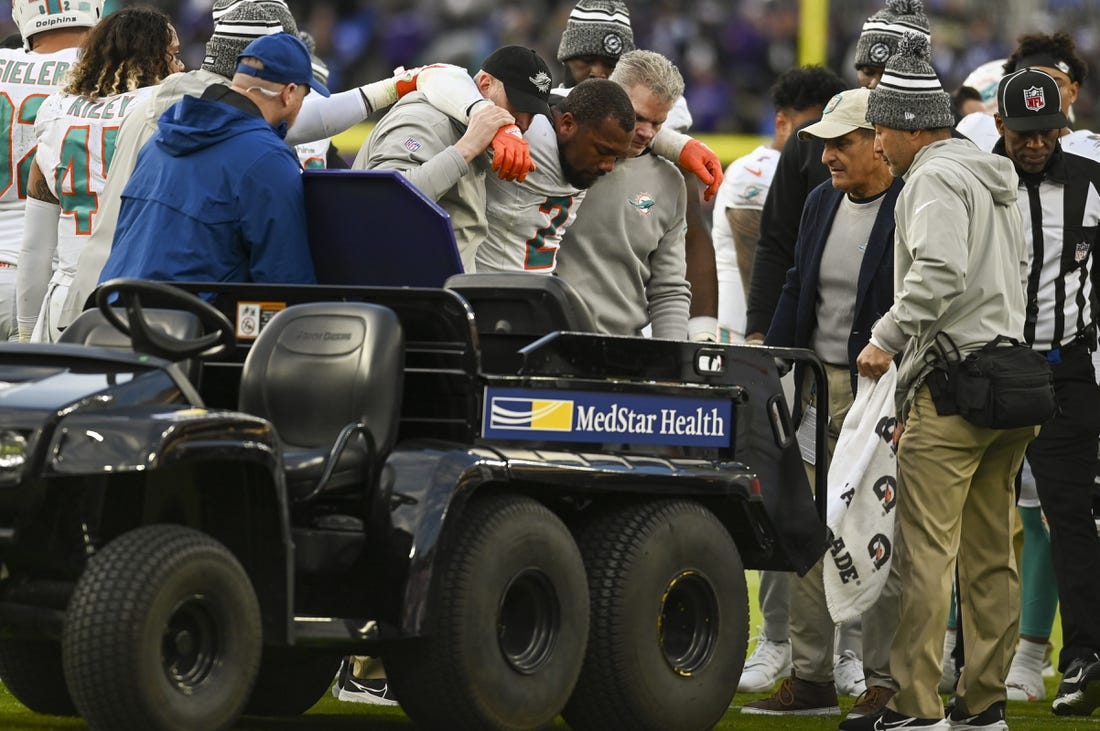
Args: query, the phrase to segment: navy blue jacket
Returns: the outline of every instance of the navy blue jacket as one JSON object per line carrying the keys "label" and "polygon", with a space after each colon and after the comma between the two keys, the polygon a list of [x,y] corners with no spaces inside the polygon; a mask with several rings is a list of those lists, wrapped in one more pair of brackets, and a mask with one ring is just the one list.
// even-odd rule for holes
{"label": "navy blue jacket", "polygon": [[161,115],[156,135],[139,152],[134,172],[125,186],[113,246],[99,281],[121,276],[173,281],[312,283],[316,281],[308,241],[302,180],[298,159],[250,100],[219,85],[199,98],[186,96]]}
{"label": "navy blue jacket", "polygon": [[[796,244],[794,265],[789,269],[776,311],[765,339],[766,345],[809,348],[816,325],[816,306],[820,263],[836,212],[846,194],[827,181],[812,190],[804,206]],[[878,215],[873,226],[860,269],[852,329],[848,339],[848,354],[854,392],[856,381],[856,358],[869,341],[872,325],[892,306],[894,297],[893,250],[895,224],[894,207],[903,184],[902,178],[896,178],[885,195]]]}

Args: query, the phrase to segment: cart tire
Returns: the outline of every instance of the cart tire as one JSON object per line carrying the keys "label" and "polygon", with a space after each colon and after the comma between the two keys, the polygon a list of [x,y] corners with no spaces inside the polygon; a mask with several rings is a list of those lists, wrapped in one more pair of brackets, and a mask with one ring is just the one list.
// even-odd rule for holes
{"label": "cart tire", "polygon": [[748,634],[747,590],[741,559],[731,536],[715,515],[698,503],[682,500],[663,500],[630,506],[607,514],[582,528],[578,540],[588,573],[591,619],[588,647],[580,679],[563,715],[574,730],[621,729],[661,731],[674,728],[680,731],[713,728],[728,708],[744,664]]}
{"label": "cart tire", "polygon": [[5,687],[19,702],[36,713],[63,716],[76,716],[77,712],[65,682],[62,666],[60,646],[57,641],[45,640],[1,639],[0,644],[0,679]]}
{"label": "cart tire", "polygon": [[199,531],[177,525],[155,525],[135,529],[115,539],[90,559],[71,596],[62,642],[64,672],[76,707],[92,729],[140,729],[152,731],[186,731],[229,728],[244,709],[257,673],[261,652],[261,621],[257,598],[241,563],[220,543]]}
{"label": "cart tire", "polygon": [[537,501],[522,496],[498,494],[473,498],[456,525],[448,527],[450,540],[442,547],[435,575],[426,637],[396,645],[382,657],[397,700],[419,728],[437,729],[506,730],[537,729],[549,726],[563,709],[580,671],[588,628],[588,594],[582,559],[569,530],[555,514]]}
{"label": "cart tire", "polygon": [[309,710],[332,686],[342,658],[341,654],[310,649],[268,646],[264,648],[259,672],[250,698],[244,712],[248,715],[273,716],[298,716]]}

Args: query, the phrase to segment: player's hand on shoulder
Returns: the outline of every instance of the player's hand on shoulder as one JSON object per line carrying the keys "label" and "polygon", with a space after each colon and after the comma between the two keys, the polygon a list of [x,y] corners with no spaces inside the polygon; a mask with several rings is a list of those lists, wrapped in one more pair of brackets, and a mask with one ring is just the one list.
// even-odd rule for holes
{"label": "player's hand on shoulder", "polygon": [[439,63],[434,63],[409,69],[402,67],[394,68],[394,77],[396,84],[396,90],[399,98],[412,91],[419,90],[423,91],[427,83],[445,84],[456,75],[461,78],[468,78],[468,72],[463,68],[451,64]]}
{"label": "player's hand on shoulder", "polygon": [[705,144],[695,139],[690,139],[682,149],[678,162],[682,168],[694,174],[705,187],[704,192],[704,199],[708,201],[713,199],[722,183],[723,179],[723,173],[721,161],[715,152]]}
{"label": "player's hand on shoulder", "polygon": [[524,182],[528,174],[536,168],[530,153],[529,145],[518,126],[513,123],[499,128],[492,139],[490,153],[493,162],[492,166],[502,180],[513,180],[520,183]]}
{"label": "player's hand on shoulder", "polygon": [[488,148],[493,168],[502,180],[524,181],[528,173],[535,169],[528,144],[513,115],[506,110],[486,100],[486,102],[475,104],[470,113],[470,121],[465,133],[455,146],[468,163]]}

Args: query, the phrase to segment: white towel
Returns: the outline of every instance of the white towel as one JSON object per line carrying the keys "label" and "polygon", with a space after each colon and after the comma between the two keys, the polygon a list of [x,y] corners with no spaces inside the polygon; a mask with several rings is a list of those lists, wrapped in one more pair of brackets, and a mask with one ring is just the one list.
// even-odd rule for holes
{"label": "white towel", "polygon": [[894,531],[896,500],[896,456],[892,441],[896,419],[894,395],[897,377],[896,367],[892,363],[887,374],[876,380],[860,376],[855,400],[846,418],[835,448],[828,475],[827,524],[833,535],[823,562],[824,585],[828,609],[834,621],[840,623],[857,618],[876,601],[887,579],[894,548]]}

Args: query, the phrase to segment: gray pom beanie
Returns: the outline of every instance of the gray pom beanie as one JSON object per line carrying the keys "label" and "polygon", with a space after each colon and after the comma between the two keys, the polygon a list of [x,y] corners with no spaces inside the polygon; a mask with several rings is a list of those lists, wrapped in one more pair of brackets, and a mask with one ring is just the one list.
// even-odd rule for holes
{"label": "gray pom beanie", "polygon": [[[231,9],[227,12],[217,15],[212,35],[206,45],[206,52],[201,69],[218,74],[228,79],[232,78],[236,72],[239,54],[254,40],[263,36],[284,32],[284,26],[263,6],[271,3],[253,2],[249,0],[233,0]],[[217,14],[218,4],[228,4],[224,0],[214,6]]]}
{"label": "gray pom beanie", "polygon": [[867,121],[874,125],[881,125],[892,129],[913,130],[952,128],[955,123],[950,96],[944,90],[931,64],[929,40],[926,36],[907,32],[899,42],[896,54],[889,58],[879,84],[869,93]]}
{"label": "gray pom beanie", "polygon": [[898,43],[905,32],[913,32],[931,38],[929,21],[924,12],[922,0],[887,0],[886,8],[866,19],[857,43],[854,64],[857,69],[862,66],[884,67],[887,61],[896,51]]}
{"label": "gray pom beanie", "polygon": [[298,29],[295,18],[284,0],[215,0],[212,10],[212,17],[216,24],[222,17],[233,11],[237,6],[244,2],[252,2],[259,6],[271,17],[278,21],[286,32],[296,36]]}
{"label": "gray pom beanie", "polygon": [[581,56],[593,56],[615,59],[635,48],[629,12],[625,4],[619,0],[580,0],[570,14],[558,49],[557,58],[562,62]]}

